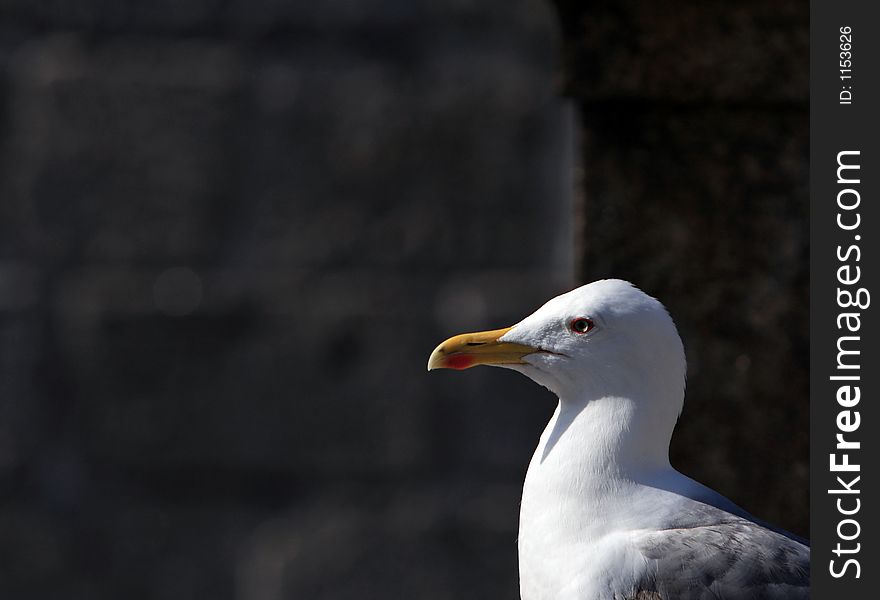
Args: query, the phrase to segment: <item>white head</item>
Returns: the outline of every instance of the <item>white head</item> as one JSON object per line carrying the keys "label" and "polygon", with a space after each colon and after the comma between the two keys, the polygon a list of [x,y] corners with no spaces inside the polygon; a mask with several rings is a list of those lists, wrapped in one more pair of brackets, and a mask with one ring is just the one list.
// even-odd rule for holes
{"label": "white head", "polygon": [[686,365],[683,346],[672,319],[661,303],[625,281],[610,279],[593,282],[552,299],[535,312],[512,327],[493,331],[455,336],[439,345],[429,358],[428,369],[443,368],[462,369],[481,364],[501,366],[519,371],[558,395],[563,405],[569,404],[580,409],[588,404],[601,401],[619,415],[625,415],[627,430],[656,427],[660,432],[657,443],[666,447],[683,404]]}

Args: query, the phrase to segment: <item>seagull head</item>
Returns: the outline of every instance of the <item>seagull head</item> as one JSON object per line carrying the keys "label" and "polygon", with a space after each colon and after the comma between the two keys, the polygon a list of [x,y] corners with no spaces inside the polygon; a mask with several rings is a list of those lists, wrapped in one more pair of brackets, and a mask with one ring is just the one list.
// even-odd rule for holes
{"label": "seagull head", "polygon": [[685,357],[682,343],[671,317],[661,303],[626,281],[607,279],[588,284],[551,299],[536,311],[511,327],[489,331],[456,335],[439,344],[429,357],[428,369],[465,369],[479,365],[500,366],[518,371],[557,394],[561,399],[573,401],[612,397],[633,399],[650,398],[652,403],[663,403],[664,412],[674,413],[673,424],[681,410],[685,379]]}

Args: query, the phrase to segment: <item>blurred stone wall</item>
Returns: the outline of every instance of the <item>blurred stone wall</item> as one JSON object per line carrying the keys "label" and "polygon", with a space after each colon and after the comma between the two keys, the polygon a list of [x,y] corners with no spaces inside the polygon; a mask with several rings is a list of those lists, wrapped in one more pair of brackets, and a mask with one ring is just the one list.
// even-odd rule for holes
{"label": "blurred stone wall", "polygon": [[558,47],[551,5],[535,0],[481,2],[388,0],[342,2],[177,0],[173,2],[0,0],[0,594],[3,598],[128,599],[512,598],[516,596],[516,524],[522,474],[554,402],[531,382],[499,370],[426,375],[425,362],[435,344],[454,332],[509,324],[572,283],[571,118],[557,92]]}
{"label": "blurred stone wall", "polygon": [[633,0],[611,3],[555,0],[563,33],[566,93],[578,102],[581,121],[582,168],[578,176],[580,276],[586,281],[611,276],[629,279],[665,303],[682,333],[689,362],[687,401],[671,448],[674,466],[721,491],[748,510],[804,536],[809,534],[808,479],[809,437],[808,174],[809,4],[801,0],[726,2]]}

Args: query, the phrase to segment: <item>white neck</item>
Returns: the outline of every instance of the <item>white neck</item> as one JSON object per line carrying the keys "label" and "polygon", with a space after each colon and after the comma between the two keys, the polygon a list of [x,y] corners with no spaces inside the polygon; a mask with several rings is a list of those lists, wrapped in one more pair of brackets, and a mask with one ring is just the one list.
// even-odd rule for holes
{"label": "white neck", "polygon": [[[651,409],[664,403],[623,396],[602,395],[587,399],[562,399],[541,437],[527,472],[522,505],[522,518],[531,510],[542,511],[555,506],[562,518],[569,509],[579,512],[609,515],[609,507],[592,504],[614,501],[615,491],[625,492],[630,485],[664,479],[674,472],[669,463],[668,454],[669,444],[676,416]],[[586,522],[595,522],[600,530],[607,520],[592,518]]]}
{"label": "white neck", "polygon": [[556,569],[547,566],[564,564],[588,578],[601,579],[596,573],[605,572],[598,559],[600,552],[585,554],[592,557],[590,564],[569,564],[573,556],[586,556],[571,549],[601,543],[610,532],[620,530],[622,523],[637,528],[641,524],[630,522],[631,504],[639,501],[635,492],[642,483],[680,477],[671,467],[668,460],[668,450],[673,422],[668,424],[668,431],[651,422],[654,417],[628,397],[602,396],[587,400],[562,399],[542,436],[528,469],[521,505],[519,544],[521,580],[524,585],[535,585],[542,593],[522,588],[522,598],[563,598],[556,586],[561,583],[552,574]]}
{"label": "white neck", "polygon": [[558,459],[567,465],[567,473],[617,475],[636,478],[640,475],[669,467],[668,452],[673,430],[683,402],[683,389],[652,377],[645,373],[648,385],[635,385],[631,379],[600,377],[588,382],[579,381],[574,385],[556,384],[560,399],[556,412],[542,435],[537,451],[530,468],[539,468],[555,453],[562,454]]}

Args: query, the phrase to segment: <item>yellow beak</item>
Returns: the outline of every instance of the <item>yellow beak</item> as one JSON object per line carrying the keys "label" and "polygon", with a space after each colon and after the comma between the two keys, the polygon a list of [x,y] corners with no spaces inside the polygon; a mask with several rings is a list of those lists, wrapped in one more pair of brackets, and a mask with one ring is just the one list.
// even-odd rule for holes
{"label": "yellow beak", "polygon": [[474,333],[461,334],[450,338],[438,345],[430,355],[427,367],[428,371],[444,368],[462,370],[478,365],[524,364],[522,357],[540,351],[537,348],[522,344],[498,341],[501,337],[513,328],[508,327],[503,329]]}

